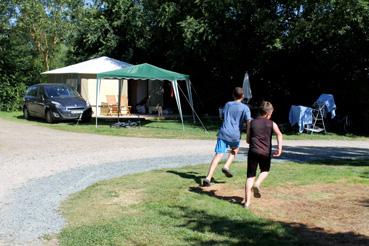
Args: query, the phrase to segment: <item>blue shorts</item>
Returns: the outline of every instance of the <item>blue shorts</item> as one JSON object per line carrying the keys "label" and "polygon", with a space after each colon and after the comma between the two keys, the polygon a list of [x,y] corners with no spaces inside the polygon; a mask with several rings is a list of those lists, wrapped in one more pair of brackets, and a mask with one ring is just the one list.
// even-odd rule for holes
{"label": "blue shorts", "polygon": [[229,142],[218,138],[217,141],[215,148],[215,152],[218,154],[222,153],[226,153],[228,148],[235,149],[233,148],[238,148],[240,144],[240,141],[234,142]]}

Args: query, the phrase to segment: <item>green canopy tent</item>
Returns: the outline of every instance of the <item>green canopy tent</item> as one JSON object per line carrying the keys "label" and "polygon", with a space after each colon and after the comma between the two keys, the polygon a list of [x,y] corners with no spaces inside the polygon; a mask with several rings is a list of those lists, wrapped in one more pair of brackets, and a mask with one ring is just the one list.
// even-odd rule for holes
{"label": "green canopy tent", "polygon": [[[178,87],[178,81],[185,81],[186,83],[188,98],[186,97],[190,106],[192,110],[193,118],[195,121],[195,113],[197,117],[198,117],[193,107],[193,102],[191,88],[191,83],[188,75],[182,74],[164,69],[147,63],[131,66],[121,69],[100,73],[97,74],[96,97],[96,112],[97,112],[99,93],[101,83],[101,79],[107,79],[112,78],[117,79],[124,79],[147,80],[167,80],[171,82],[173,87],[174,94],[176,101],[183,128],[184,130],[183,118],[181,104]],[[98,119],[96,114],[96,128]]]}

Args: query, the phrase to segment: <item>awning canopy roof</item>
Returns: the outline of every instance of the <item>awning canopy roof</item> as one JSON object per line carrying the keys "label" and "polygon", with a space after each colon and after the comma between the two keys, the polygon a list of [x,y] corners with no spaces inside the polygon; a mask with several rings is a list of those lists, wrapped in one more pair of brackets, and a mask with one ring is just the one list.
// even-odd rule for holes
{"label": "awning canopy roof", "polygon": [[124,68],[132,65],[128,63],[108,57],[104,56],[97,58],[86,61],[68,66],[44,72],[41,74],[96,74],[100,73]]}
{"label": "awning canopy roof", "polygon": [[182,74],[161,68],[147,63],[142,64],[136,65],[116,70],[100,73],[97,74],[97,78],[114,78],[137,79],[161,80],[167,80],[171,81],[178,80],[189,80],[189,75]]}

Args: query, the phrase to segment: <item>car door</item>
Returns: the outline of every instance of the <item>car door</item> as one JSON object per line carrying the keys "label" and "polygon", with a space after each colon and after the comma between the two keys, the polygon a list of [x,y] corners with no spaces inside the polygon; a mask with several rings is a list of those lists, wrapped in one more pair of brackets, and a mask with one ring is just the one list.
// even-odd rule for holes
{"label": "car door", "polygon": [[28,111],[31,116],[37,116],[36,106],[36,100],[38,88],[38,86],[37,85],[29,87],[24,98],[25,102],[25,105]]}
{"label": "car door", "polygon": [[34,101],[35,101],[34,105],[34,109],[36,114],[36,116],[43,118],[45,117],[45,101],[44,90],[43,86],[39,86],[37,92],[37,94]]}

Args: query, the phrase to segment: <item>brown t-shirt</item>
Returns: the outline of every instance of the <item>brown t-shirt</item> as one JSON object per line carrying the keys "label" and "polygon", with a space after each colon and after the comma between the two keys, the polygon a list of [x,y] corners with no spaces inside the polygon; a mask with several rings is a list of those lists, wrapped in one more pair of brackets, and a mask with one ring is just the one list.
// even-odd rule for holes
{"label": "brown t-shirt", "polygon": [[273,126],[273,121],[270,120],[262,117],[258,117],[258,118],[252,120],[250,124],[250,137],[249,152],[255,153],[263,156],[270,157],[271,155],[271,146]]}

